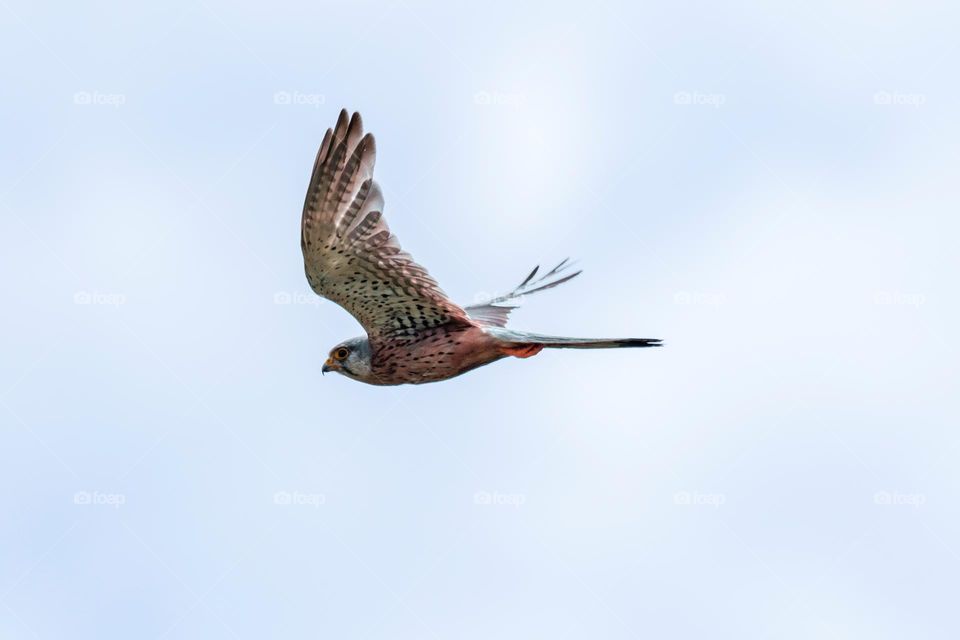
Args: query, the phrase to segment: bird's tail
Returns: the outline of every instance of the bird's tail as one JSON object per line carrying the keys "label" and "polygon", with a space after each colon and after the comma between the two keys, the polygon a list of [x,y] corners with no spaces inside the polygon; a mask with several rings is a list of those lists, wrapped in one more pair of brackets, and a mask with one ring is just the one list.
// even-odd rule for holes
{"label": "bird's tail", "polygon": [[660,339],[632,338],[604,339],[551,336],[518,331],[497,327],[487,327],[487,333],[496,337],[502,344],[502,348],[505,354],[520,357],[529,357],[538,353],[544,348],[597,349],[651,347],[663,346]]}

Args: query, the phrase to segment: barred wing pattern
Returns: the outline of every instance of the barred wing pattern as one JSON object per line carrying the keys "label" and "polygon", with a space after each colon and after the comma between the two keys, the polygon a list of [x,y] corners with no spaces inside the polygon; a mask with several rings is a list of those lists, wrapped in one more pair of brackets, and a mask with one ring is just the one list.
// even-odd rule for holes
{"label": "barred wing pattern", "polygon": [[450,323],[472,325],[465,311],[447,298],[434,279],[402,249],[382,217],[383,199],[380,189],[372,177],[375,158],[375,144],[372,134],[363,135],[361,118],[357,112],[350,118],[344,109],[340,114],[335,128],[327,130],[316,159],[303,210],[301,242],[308,282],[316,293],[342,306],[358,320],[372,340],[415,335],[422,330]]}

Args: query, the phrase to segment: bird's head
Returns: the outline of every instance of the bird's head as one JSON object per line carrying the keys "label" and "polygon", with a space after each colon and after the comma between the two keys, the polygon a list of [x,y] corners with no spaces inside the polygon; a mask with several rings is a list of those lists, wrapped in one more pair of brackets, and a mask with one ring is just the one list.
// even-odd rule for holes
{"label": "bird's head", "polygon": [[322,374],[331,371],[338,372],[348,377],[363,381],[370,375],[371,367],[371,352],[369,342],[366,337],[357,337],[340,343],[331,350],[327,359],[322,368]]}

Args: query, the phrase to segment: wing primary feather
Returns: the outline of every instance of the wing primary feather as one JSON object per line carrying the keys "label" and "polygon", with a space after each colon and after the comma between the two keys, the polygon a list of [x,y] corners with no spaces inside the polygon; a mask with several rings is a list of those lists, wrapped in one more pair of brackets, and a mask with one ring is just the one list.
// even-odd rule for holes
{"label": "wing primary feather", "polygon": [[523,292],[522,295],[527,295],[555,287],[568,281],[581,274],[583,270],[580,270],[556,280],[547,283],[532,289]]}
{"label": "wing primary feather", "polygon": [[465,309],[473,319],[487,326],[505,326],[510,312],[521,304],[521,297],[552,288],[571,280],[583,272],[579,271],[561,276],[572,264],[568,257],[548,272],[535,279],[540,267],[535,267],[519,286],[506,294],[495,298],[484,303],[465,307]]}
{"label": "wing primary feather", "polygon": [[339,222],[336,228],[336,234],[338,238],[342,238],[347,230],[350,228],[354,220],[367,200],[373,181],[369,179],[363,182],[355,198]]}
{"label": "wing primary feather", "polygon": [[338,144],[346,138],[346,133],[349,122],[349,115],[346,109],[341,109],[337,122],[334,129],[334,134],[335,144]]}
{"label": "wing primary feather", "polygon": [[359,112],[355,112],[350,120],[346,137],[348,148],[352,149],[356,146],[362,135],[363,131],[363,126],[362,119]]}
{"label": "wing primary feather", "polygon": [[324,160],[330,149],[333,135],[333,129],[328,128],[324,136],[323,141],[316,157],[313,172],[315,174],[318,168]]}
{"label": "wing primary feather", "polygon": [[382,214],[380,211],[370,211],[363,219],[348,235],[347,242],[350,244],[355,244],[368,236],[380,221]]}
{"label": "wing primary feather", "polygon": [[570,259],[568,257],[563,260],[544,276],[540,279],[542,280],[552,275],[565,268]]}
{"label": "wing primary feather", "polygon": [[[354,147],[349,159],[345,164],[336,187],[328,195],[327,206],[334,206],[336,211],[345,211],[354,198],[358,180],[364,176],[367,169],[364,160],[367,142],[365,137]],[[340,221],[334,218],[334,226],[339,225]]]}
{"label": "wing primary feather", "polygon": [[532,278],[536,275],[539,269],[539,265],[536,265],[526,278],[514,289],[514,291],[518,290],[524,287],[528,283],[530,282]]}
{"label": "wing primary feather", "polygon": [[[364,182],[360,191],[341,221],[336,232],[338,238],[349,237],[351,232],[366,219],[367,215],[373,211],[382,211],[384,202],[379,186],[373,179]],[[386,223],[381,221],[381,226],[386,227]]]}

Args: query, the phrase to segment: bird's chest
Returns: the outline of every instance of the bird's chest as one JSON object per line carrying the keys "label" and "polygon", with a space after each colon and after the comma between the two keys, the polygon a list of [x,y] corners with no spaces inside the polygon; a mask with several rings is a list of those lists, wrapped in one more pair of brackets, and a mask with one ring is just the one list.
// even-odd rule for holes
{"label": "bird's chest", "polygon": [[384,379],[396,380],[400,383],[414,383],[435,381],[449,378],[496,359],[498,355],[489,345],[489,339],[479,330],[471,327],[452,329],[443,327],[427,331],[413,339],[394,341],[377,349],[372,360],[373,372]]}

